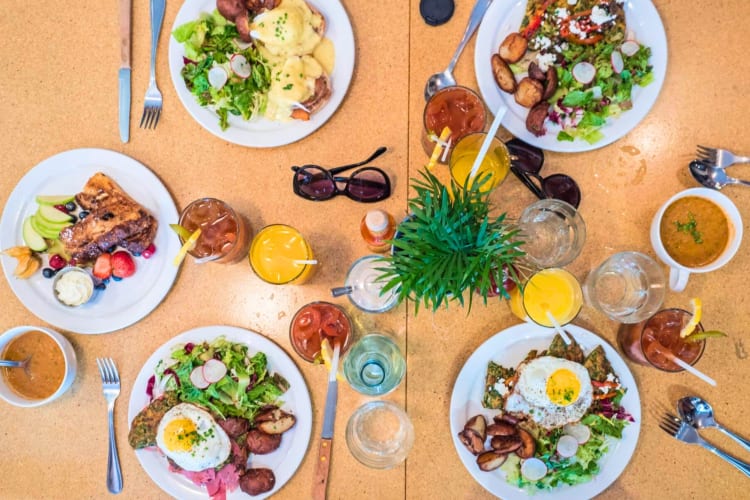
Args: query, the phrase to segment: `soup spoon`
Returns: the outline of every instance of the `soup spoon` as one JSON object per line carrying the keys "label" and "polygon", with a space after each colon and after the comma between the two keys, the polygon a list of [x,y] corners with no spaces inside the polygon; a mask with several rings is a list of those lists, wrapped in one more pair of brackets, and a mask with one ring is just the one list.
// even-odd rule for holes
{"label": "soup spoon", "polygon": [[725,170],[716,166],[708,165],[698,160],[694,160],[689,165],[690,171],[696,181],[706,187],[718,190],[720,190],[727,185],[734,184],[738,184],[750,186],[750,182],[730,177],[726,174]]}
{"label": "soup spoon", "polygon": [[0,359],[0,367],[15,368],[23,368],[28,374],[29,368],[29,362],[32,356],[30,356],[25,359],[18,361],[12,360],[8,360]]}
{"label": "soup spoon", "polygon": [[678,411],[682,419],[697,429],[706,428],[716,428],[739,443],[746,449],[750,451],[750,441],[747,440],[735,434],[722,426],[714,419],[712,407],[707,401],[695,396],[681,398],[678,402]]}

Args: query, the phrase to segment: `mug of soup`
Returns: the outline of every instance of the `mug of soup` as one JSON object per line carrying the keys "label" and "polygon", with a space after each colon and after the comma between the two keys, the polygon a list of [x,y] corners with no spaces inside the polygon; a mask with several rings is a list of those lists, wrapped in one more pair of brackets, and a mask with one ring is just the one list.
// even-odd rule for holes
{"label": "mug of soup", "polygon": [[650,235],[652,244],[656,254],[670,268],[669,283],[671,290],[678,292],[684,290],[690,274],[710,272],[720,268],[729,262],[738,250],[742,239],[743,228],[740,213],[732,201],[726,196],[716,191],[705,188],[691,188],[674,195],[657,212],[652,222]]}

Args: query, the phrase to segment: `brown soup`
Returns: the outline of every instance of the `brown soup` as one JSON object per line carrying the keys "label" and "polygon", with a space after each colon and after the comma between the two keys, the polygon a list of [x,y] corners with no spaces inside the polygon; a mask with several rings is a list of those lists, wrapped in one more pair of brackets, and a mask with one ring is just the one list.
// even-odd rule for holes
{"label": "brown soup", "polygon": [[668,206],[662,217],[660,225],[660,236],[666,252],[681,265],[691,268],[701,267],[710,264],[721,256],[727,246],[730,236],[730,223],[724,211],[716,204],[702,197],[688,196],[679,199]]}
{"label": "brown soup", "polygon": [[7,385],[21,397],[34,400],[45,399],[54,394],[63,382],[66,369],[63,353],[56,341],[44,332],[32,331],[14,338],[8,343],[3,352],[3,359],[21,361],[31,357],[26,369],[22,368],[2,368],[2,374]]}

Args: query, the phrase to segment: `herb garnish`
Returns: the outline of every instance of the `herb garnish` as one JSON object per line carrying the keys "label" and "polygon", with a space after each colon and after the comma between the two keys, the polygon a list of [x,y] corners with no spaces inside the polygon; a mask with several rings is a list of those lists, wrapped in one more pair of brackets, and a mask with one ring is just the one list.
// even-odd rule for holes
{"label": "herb garnish", "polygon": [[702,235],[697,229],[697,222],[693,213],[688,212],[688,223],[681,223],[678,221],[674,221],[678,232],[682,232],[690,234],[696,244],[703,244]]}

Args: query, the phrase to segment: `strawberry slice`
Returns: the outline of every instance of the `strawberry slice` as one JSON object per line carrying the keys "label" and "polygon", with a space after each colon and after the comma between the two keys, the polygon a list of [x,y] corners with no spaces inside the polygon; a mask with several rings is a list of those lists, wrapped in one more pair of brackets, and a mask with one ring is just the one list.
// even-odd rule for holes
{"label": "strawberry slice", "polygon": [[135,263],[132,257],[128,252],[120,250],[113,253],[111,257],[112,271],[113,275],[119,278],[126,278],[132,276],[135,272],[136,268]]}
{"label": "strawberry slice", "polygon": [[102,280],[109,279],[112,273],[111,253],[104,253],[99,256],[95,262],[93,271],[93,275],[98,278]]}

